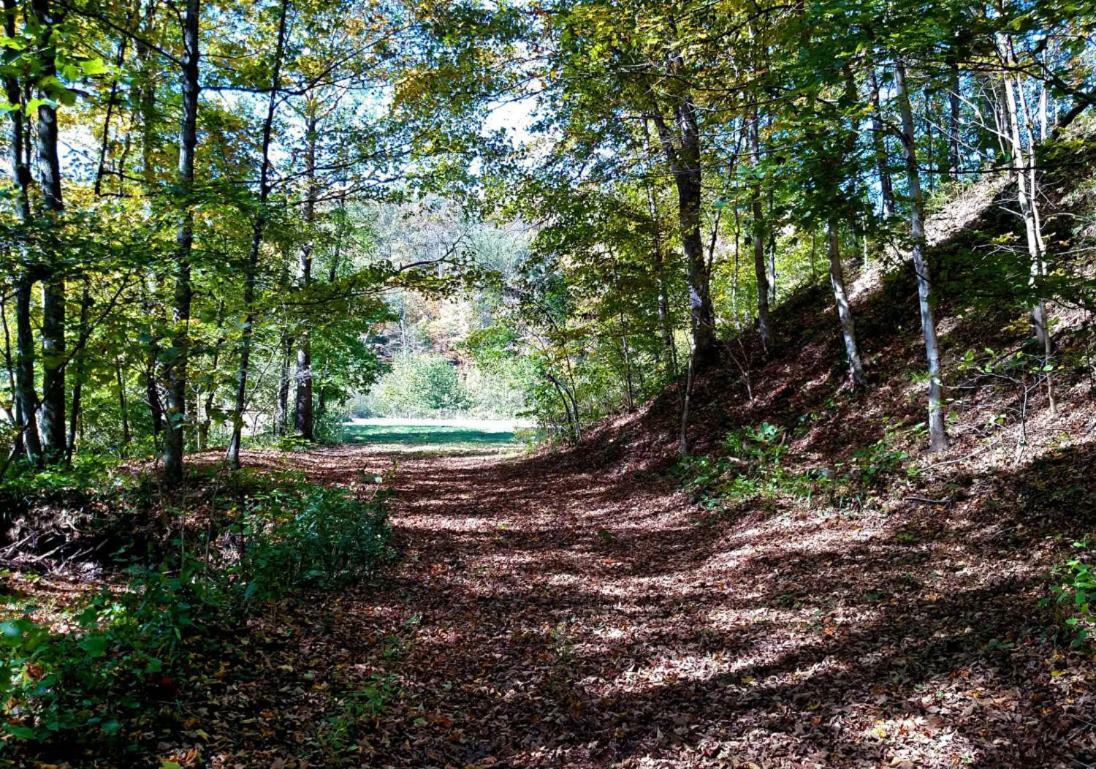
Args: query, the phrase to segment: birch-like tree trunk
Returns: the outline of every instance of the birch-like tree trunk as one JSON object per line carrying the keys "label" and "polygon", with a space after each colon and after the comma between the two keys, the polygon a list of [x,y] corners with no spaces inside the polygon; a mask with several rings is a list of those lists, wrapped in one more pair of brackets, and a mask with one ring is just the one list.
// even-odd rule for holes
{"label": "birch-like tree trunk", "polygon": [[[21,434],[15,447],[17,452],[23,452],[31,462],[37,462],[42,454],[37,424],[37,395],[35,387],[35,359],[34,332],[31,323],[31,310],[34,276],[25,251],[21,253],[23,264],[13,278],[16,321],[16,336],[14,366],[14,417]],[[31,171],[27,155],[30,143],[27,133],[27,121],[22,106],[25,102],[21,85],[16,76],[10,73],[3,79],[8,103],[21,108],[8,110],[9,132],[10,173],[13,186],[16,215],[22,225],[30,224],[31,216],[29,190],[31,183]],[[5,34],[12,39],[16,37],[17,0],[3,0]]]}
{"label": "birch-like tree trunk", "polygon": [[[306,108],[306,198],[304,208],[305,225],[309,232],[298,253],[297,281],[299,289],[306,289],[311,285],[314,247],[312,230],[315,221],[316,203],[319,192],[316,174],[318,131],[317,105],[314,99],[310,98]],[[310,330],[306,327],[299,331],[297,342],[295,377],[295,406],[294,429],[297,436],[310,441],[314,438],[313,379]],[[331,281],[334,282],[336,268],[333,261]]]}
{"label": "birch-like tree trunk", "polygon": [[878,79],[875,64],[870,64],[869,69],[869,97],[871,109],[871,121],[874,158],[880,186],[880,194],[882,205],[882,214],[885,221],[890,220],[895,215],[895,202],[886,143],[886,132],[884,126]]}
{"label": "birch-like tree trunk", "polygon": [[[1045,260],[1045,244],[1042,236],[1037,194],[1037,164],[1033,128],[1028,120],[1030,147],[1026,153],[1020,127],[1021,110],[1025,110],[1024,103],[1023,85],[1018,76],[1011,74],[1015,69],[1015,58],[1012,52],[1012,42],[1004,35],[999,35],[997,42],[998,50],[1003,66],[1003,108],[1007,121],[1007,138],[1013,182],[1016,187],[1018,204],[1023,222],[1029,259],[1029,281],[1033,289],[1046,273]],[[1044,301],[1040,298],[1034,304],[1031,315],[1034,333],[1048,359],[1052,352],[1052,341]]]}
{"label": "birch-like tree trunk", "polygon": [[[63,272],[57,263],[42,264],[42,311],[41,334],[42,362],[42,395],[39,410],[39,427],[42,444],[42,459],[47,463],[62,463],[66,458],[65,319],[65,280]],[[37,165],[44,210],[47,216],[58,217],[64,211],[58,143],[58,127],[54,93],[42,88],[38,95],[45,101],[38,107],[36,126]],[[33,0],[32,7],[34,17],[39,27],[38,40],[41,71],[38,82],[56,79],[56,57],[55,26],[59,21],[49,0]]]}
{"label": "birch-like tree trunk", "polygon": [[856,387],[862,387],[865,382],[862,363],[856,338],[854,321],[847,296],[841,259],[840,240],[837,223],[832,218],[828,223],[828,235],[829,275],[847,357],[851,382]]}
{"label": "birch-like tree trunk", "polygon": [[255,293],[260,254],[268,217],[267,206],[271,189],[270,178],[270,151],[274,119],[280,91],[281,71],[285,42],[289,0],[282,0],[279,16],[279,21],[267,108],[262,128],[258,209],[253,223],[251,244],[245,268],[243,298],[244,314],[240,338],[236,388],[230,441],[226,453],[226,459],[233,469],[239,469],[244,413],[247,401],[247,388],[253,339]]}
{"label": "birch-like tree trunk", "polygon": [[189,326],[192,296],[191,273],[194,222],[193,201],[195,174],[195,153],[197,145],[197,117],[199,93],[200,55],[199,44],[200,0],[186,0],[182,24],[184,54],[182,70],[182,118],[179,137],[178,182],[184,196],[181,215],[176,234],[171,340],[170,354],[164,368],[167,388],[163,458],[165,480],[170,486],[182,482],[184,461],[187,382],[187,366],[189,350]]}
{"label": "birch-like tree trunk", "polygon": [[771,345],[771,338],[769,318],[769,289],[768,270],[765,257],[765,226],[761,193],[761,183],[757,169],[760,164],[760,141],[759,112],[755,102],[753,106],[749,134],[751,163],[754,167],[754,174],[750,186],[750,198],[751,220],[750,226],[757,293],[758,327],[763,347],[767,352]]}
{"label": "birch-like tree trunk", "polygon": [[948,444],[942,409],[942,387],[939,350],[932,300],[931,278],[925,253],[926,243],[923,203],[915,139],[915,130],[904,62],[900,58],[896,63],[896,98],[901,118],[901,141],[903,146],[910,203],[911,249],[918,290],[919,308],[928,369],[928,422],[931,451],[944,450]]}

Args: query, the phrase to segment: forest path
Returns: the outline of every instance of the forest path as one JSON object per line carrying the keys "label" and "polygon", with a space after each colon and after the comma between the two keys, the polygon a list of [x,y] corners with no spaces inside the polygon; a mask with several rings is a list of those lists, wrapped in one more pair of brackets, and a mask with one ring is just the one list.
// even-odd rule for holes
{"label": "forest path", "polygon": [[1007,651],[984,656],[990,638],[1006,638],[1032,610],[1025,595],[996,595],[989,614],[985,585],[950,591],[938,559],[966,561],[961,543],[932,555],[864,517],[760,514],[730,522],[697,510],[666,476],[585,472],[548,457],[505,457],[491,454],[445,455],[345,446],[289,456],[293,466],[326,483],[354,483],[366,475],[390,472],[400,564],[379,583],[355,588],[277,619],[255,650],[256,680],[229,688],[221,702],[213,766],[587,767],[796,766],[1054,766],[1050,728],[1032,691],[1047,674],[1021,659],[1009,665]]}

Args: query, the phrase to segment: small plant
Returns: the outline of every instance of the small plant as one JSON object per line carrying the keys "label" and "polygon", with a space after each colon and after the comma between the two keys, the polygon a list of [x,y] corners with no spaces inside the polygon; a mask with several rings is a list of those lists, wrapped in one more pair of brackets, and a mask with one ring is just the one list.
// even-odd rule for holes
{"label": "small plant", "polygon": [[[1052,575],[1055,581],[1053,590],[1062,621],[1071,637],[1072,645],[1079,648],[1088,644],[1096,627],[1096,566],[1078,557],[1069,560],[1055,568]],[[1075,542],[1073,546],[1080,551],[1087,548],[1087,542]]]}
{"label": "small plant", "polygon": [[358,499],[344,489],[307,486],[288,489],[272,489],[249,500],[244,527],[245,545],[238,569],[245,585],[245,598],[268,598],[300,588],[333,588],[370,573],[391,556],[389,543],[390,529],[384,497],[379,495],[368,501]]}
{"label": "small plant", "polygon": [[24,615],[0,623],[0,699],[4,700],[2,728],[11,737],[22,740],[44,741],[98,738],[112,740],[123,731],[123,724],[137,725],[150,714],[149,703],[176,698],[191,655],[197,646],[212,646],[226,622],[227,594],[195,564],[190,563],[180,572],[133,570],[128,588],[122,592],[101,591],[71,619],[76,628],[70,632],[56,632]]}
{"label": "small plant", "polygon": [[353,749],[355,743],[361,735],[361,724],[382,714],[399,690],[394,678],[390,675],[373,674],[361,688],[349,692],[337,699],[335,711],[322,722],[318,736],[318,742],[326,753],[334,755],[346,752]]}
{"label": "small plant", "polygon": [[693,494],[694,500],[709,509],[721,507],[724,499],[739,502],[761,497],[772,499],[782,494],[805,497],[811,493],[812,481],[808,476],[791,472],[781,464],[787,450],[785,430],[770,423],[763,423],[755,428],[745,428],[728,433],[721,445],[725,455],[714,457],[685,457],[678,463],[677,471],[685,488]]}

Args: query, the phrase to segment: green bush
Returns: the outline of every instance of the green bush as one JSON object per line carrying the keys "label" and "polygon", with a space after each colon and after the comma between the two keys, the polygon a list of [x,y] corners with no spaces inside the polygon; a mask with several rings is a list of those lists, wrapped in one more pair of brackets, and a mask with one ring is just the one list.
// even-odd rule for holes
{"label": "green bush", "polygon": [[820,496],[841,507],[861,503],[865,497],[880,490],[901,475],[912,476],[917,471],[907,465],[908,453],[896,445],[896,435],[888,430],[881,439],[854,452],[849,463],[839,463],[834,467],[795,472],[784,465],[787,452],[786,431],[770,423],[763,423],[755,428],[744,428],[729,432],[722,443],[722,455],[713,457],[686,457],[679,461],[677,471],[685,489],[692,493],[696,501],[710,508],[720,506],[724,500],[740,502],[758,498],[771,499],[781,496],[809,499]]}
{"label": "green bush", "polygon": [[[0,623],[0,727],[11,739],[74,745],[122,745],[125,737],[148,731],[147,725],[180,694],[195,666],[221,652],[220,639],[239,632],[245,617],[259,599],[277,599],[302,590],[333,588],[375,571],[392,555],[385,497],[362,501],[343,489],[321,487],[284,478],[274,480],[233,475],[237,488],[224,490],[226,505],[233,499],[244,499],[242,520],[224,533],[241,544],[238,554],[214,548],[203,560],[185,556],[181,566],[156,568],[130,567],[125,587],[102,590],[57,623],[70,628],[61,633],[32,620],[29,609]],[[206,548],[191,546],[189,552],[200,552]]]}
{"label": "green bush", "polygon": [[376,415],[394,417],[424,417],[463,411],[470,405],[470,400],[454,365],[441,355],[425,353],[405,353],[396,356],[389,371],[379,380],[365,400],[366,409]]}
{"label": "green bush", "polygon": [[[1082,647],[1088,643],[1096,627],[1096,567],[1080,558],[1073,558],[1056,568],[1053,573],[1055,584],[1053,588],[1062,621],[1071,637],[1072,643],[1075,647]],[[1085,543],[1078,542],[1073,545],[1078,549],[1085,549]]]}
{"label": "green bush", "polygon": [[244,526],[245,544],[239,570],[245,584],[245,598],[272,597],[301,588],[332,588],[369,574],[390,558],[390,528],[384,496],[368,501],[360,500],[341,488],[310,487],[305,491],[276,489],[261,494],[250,500]]}
{"label": "green bush", "polygon": [[123,732],[123,723],[132,726],[150,718],[149,704],[177,696],[178,682],[185,677],[192,650],[210,645],[227,624],[229,600],[222,586],[194,562],[175,575],[165,570],[133,570],[128,588],[120,592],[100,591],[73,619],[75,630],[57,633],[23,615],[0,623],[0,699],[4,701],[2,729],[16,739],[46,742],[66,737],[73,739],[113,738]]}

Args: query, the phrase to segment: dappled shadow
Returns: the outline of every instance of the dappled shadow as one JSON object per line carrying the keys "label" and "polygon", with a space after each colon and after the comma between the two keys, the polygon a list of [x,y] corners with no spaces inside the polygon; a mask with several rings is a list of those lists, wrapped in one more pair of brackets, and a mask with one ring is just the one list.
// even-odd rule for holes
{"label": "dappled shadow", "polygon": [[[396,529],[405,554],[399,571],[381,586],[356,588],[322,607],[301,607],[258,655],[260,671],[232,692],[240,712],[262,711],[261,727],[247,726],[251,766],[281,755],[311,755],[314,763],[331,766],[732,766],[749,761],[765,766],[1053,767],[1091,761],[1095,736],[1083,724],[1096,721],[1091,693],[1076,675],[1075,659],[1051,645],[1052,609],[1044,604],[1045,570],[1058,551],[1046,536],[1079,534],[1092,525],[1094,452],[1087,444],[979,481],[980,487],[942,507],[911,503],[890,513],[817,509],[737,512],[712,520],[662,477],[624,473],[595,475],[560,468],[555,458],[432,457],[399,462],[393,483],[397,491]],[[353,750],[335,756],[322,746],[349,694],[378,685],[390,686],[387,702],[350,733]],[[378,472],[394,460],[388,452],[342,449],[322,454],[325,480]],[[270,698],[278,690],[314,702],[314,722],[301,724]]]}

